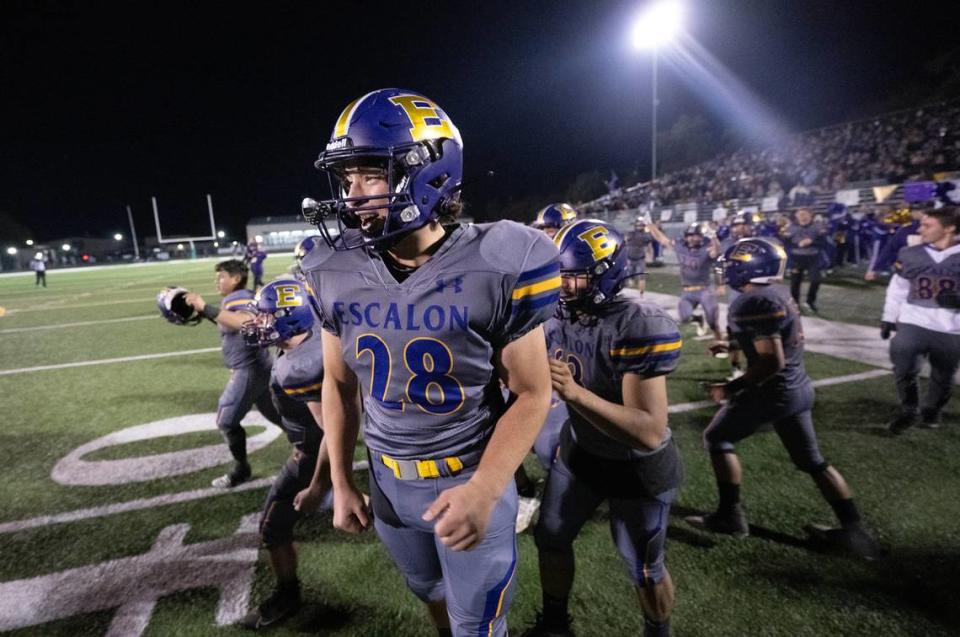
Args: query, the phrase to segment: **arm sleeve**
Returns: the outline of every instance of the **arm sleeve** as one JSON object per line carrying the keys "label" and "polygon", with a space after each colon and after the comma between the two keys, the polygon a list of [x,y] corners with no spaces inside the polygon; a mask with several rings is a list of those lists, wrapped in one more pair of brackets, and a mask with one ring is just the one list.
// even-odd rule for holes
{"label": "arm sleeve", "polygon": [[668,374],[676,369],[680,358],[682,342],[676,321],[664,313],[660,312],[646,316],[637,316],[628,321],[612,341],[609,353],[613,368],[619,376],[629,373],[634,373],[646,378]]}
{"label": "arm sleeve", "polygon": [[898,274],[894,274],[891,279],[886,292],[885,301],[881,320],[885,322],[896,323],[899,317],[901,305],[906,302],[910,287],[910,282]]}
{"label": "arm sleeve", "polygon": [[502,310],[493,328],[491,338],[495,347],[501,348],[524,335],[553,316],[560,296],[559,256],[556,246],[545,234],[537,232],[532,242],[528,247],[519,272],[505,276],[503,280],[503,293],[506,301],[501,304]]}
{"label": "arm sleeve", "polygon": [[778,338],[788,318],[787,309],[780,300],[763,296],[746,299],[738,305],[732,319],[742,331],[749,335],[751,339],[764,338]]}

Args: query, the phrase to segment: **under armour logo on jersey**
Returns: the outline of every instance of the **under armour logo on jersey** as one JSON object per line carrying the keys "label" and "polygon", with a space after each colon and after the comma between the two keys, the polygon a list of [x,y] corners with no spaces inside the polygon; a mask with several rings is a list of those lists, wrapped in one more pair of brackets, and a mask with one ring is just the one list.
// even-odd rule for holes
{"label": "under armour logo on jersey", "polygon": [[458,276],[450,280],[438,279],[437,284],[436,291],[440,293],[445,292],[448,287],[452,287],[454,293],[461,293],[463,290],[462,286],[463,282],[463,278]]}

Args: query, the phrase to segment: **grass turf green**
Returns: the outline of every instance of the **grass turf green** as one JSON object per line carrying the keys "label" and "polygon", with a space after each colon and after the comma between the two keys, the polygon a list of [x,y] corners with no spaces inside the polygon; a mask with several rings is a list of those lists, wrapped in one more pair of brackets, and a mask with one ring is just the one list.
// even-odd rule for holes
{"label": "grass turf green", "polygon": [[[825,454],[848,479],[868,522],[876,528],[890,555],[874,564],[819,552],[806,541],[801,526],[810,521],[831,522],[831,514],[806,476],[794,470],[774,433],[760,433],[738,446],[745,469],[744,496],[754,535],[742,541],[700,533],[682,522],[682,514],[712,508],[716,495],[708,461],[699,438],[714,409],[677,413],[670,418],[688,474],[669,526],[668,563],[678,591],[672,624],[676,635],[950,635],[960,630],[953,575],[960,566],[957,493],[960,487],[960,435],[954,425],[937,432],[915,431],[894,440],[880,435],[895,399],[890,377],[819,389],[814,417]],[[0,522],[206,487],[223,467],[155,481],[111,487],[66,487],[49,479],[54,464],[77,446],[124,427],[186,414],[212,412],[227,375],[217,351],[198,355],[0,376],[0,401],[5,421],[0,433]],[[212,325],[178,329],[158,319],[11,333],[2,330],[145,315],[155,312],[153,297],[161,285],[181,284],[214,299],[211,261],[73,272],[50,272],[48,289],[35,289],[30,278],[0,278],[0,306],[12,311],[0,320],[0,369],[213,347],[219,343]],[[271,634],[430,635],[429,623],[374,535],[348,536],[331,530],[328,515],[317,515],[300,525],[301,577],[308,605],[296,618]],[[190,502],[0,535],[0,581],[32,577],[148,551],[161,528],[188,522],[187,544],[231,535],[242,516],[259,511],[265,488]],[[578,572],[571,605],[579,636],[636,634],[643,624],[601,510],[577,539]],[[241,635],[238,629],[212,627],[218,593],[202,588],[161,598],[146,635]],[[699,382],[724,376],[725,365],[707,355],[704,343],[687,339],[681,365],[668,381],[671,404],[703,400]],[[517,595],[509,618],[513,632],[520,632],[539,606],[539,582],[532,536],[521,535]],[[113,613],[99,612],[14,631],[16,635],[99,635],[105,633]],[[101,459],[167,451],[215,442],[216,433],[201,433],[112,448],[90,455]],[[256,476],[274,474],[289,453],[283,437],[251,456]],[[818,355],[806,356],[814,379],[868,370],[858,363]],[[272,577],[261,559],[252,598],[269,595]],[[675,278],[658,272],[651,277],[650,290],[675,292]],[[857,286],[842,288],[844,307],[860,303]],[[867,288],[867,296],[859,315],[874,314],[875,288]],[[278,273],[282,258],[267,260],[268,274]],[[527,460],[531,475],[543,475],[533,459]],[[959,405],[954,399],[947,414],[955,418]]]}

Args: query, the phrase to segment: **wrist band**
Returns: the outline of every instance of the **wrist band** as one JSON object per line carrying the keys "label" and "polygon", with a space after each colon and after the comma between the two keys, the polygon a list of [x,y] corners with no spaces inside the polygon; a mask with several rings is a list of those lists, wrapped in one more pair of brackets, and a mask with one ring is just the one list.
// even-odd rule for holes
{"label": "wrist band", "polygon": [[220,308],[216,305],[212,304],[206,304],[204,308],[200,313],[203,317],[215,322],[220,312]]}

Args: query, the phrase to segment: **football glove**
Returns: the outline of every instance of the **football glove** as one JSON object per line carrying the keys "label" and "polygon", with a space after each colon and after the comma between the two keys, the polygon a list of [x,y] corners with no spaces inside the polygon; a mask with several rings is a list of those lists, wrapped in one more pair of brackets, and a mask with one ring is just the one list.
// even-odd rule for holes
{"label": "football glove", "polygon": [[890,338],[892,332],[896,330],[896,324],[891,322],[881,321],[880,333],[881,339],[886,340]]}

